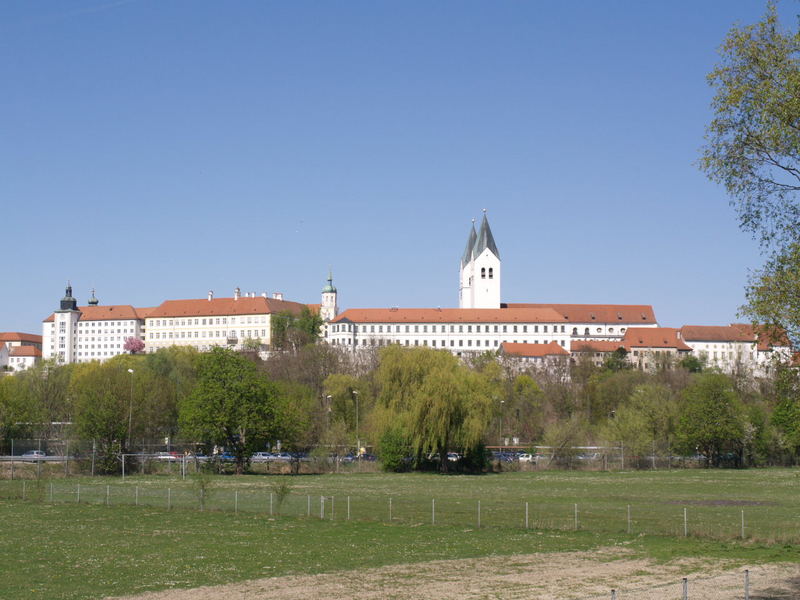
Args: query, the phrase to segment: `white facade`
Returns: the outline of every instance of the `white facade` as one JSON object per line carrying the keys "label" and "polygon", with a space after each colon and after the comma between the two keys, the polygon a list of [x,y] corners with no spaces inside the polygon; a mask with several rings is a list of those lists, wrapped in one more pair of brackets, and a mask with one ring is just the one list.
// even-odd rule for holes
{"label": "white facade", "polygon": [[496,309],[501,307],[501,264],[498,251],[484,210],[480,232],[476,234],[473,224],[470,231],[466,248],[460,263],[460,271],[459,308],[475,308]]}
{"label": "white facade", "polygon": [[270,349],[272,333],[272,315],[287,312],[298,316],[304,304],[282,300],[282,294],[274,294],[272,299],[251,293],[242,296],[237,287],[232,298],[214,298],[210,291],[207,299],[168,300],[150,311],[146,319],[147,336],[145,340],[146,352],[154,352],[161,348],[172,346],[191,346],[200,351],[207,351],[216,345],[237,349],[250,347],[265,351]]}
{"label": "white facade", "polygon": [[540,316],[527,311],[518,311],[505,309],[483,310],[439,309],[355,309],[343,313],[328,325],[328,342],[335,346],[355,349],[397,344],[405,346],[428,346],[434,348],[445,348],[455,353],[496,351],[503,342],[539,344],[556,343],[563,348],[568,348],[570,338],[565,325],[557,322],[559,316],[542,310]]}

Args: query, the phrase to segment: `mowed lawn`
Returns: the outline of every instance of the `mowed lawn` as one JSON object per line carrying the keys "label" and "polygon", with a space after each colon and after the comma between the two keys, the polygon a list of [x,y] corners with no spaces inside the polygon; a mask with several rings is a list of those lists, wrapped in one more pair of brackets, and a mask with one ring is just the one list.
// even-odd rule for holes
{"label": "mowed lawn", "polygon": [[[563,472],[509,473],[481,476],[351,474],[347,475],[217,477],[206,491],[206,510],[200,511],[196,484],[176,478],[79,479],[53,480],[54,503],[49,503],[50,482],[26,482],[26,501],[21,500],[21,482],[0,482],[0,518],[4,524],[0,542],[0,598],[92,598],[174,587],[191,587],[286,574],[325,572],[431,560],[589,549],[622,543],[641,556],[662,559],[684,556],[739,558],[747,562],[800,561],[797,541],[800,536],[800,470],[778,470],[597,473]],[[289,485],[289,494],[278,511],[278,497],[282,483]],[[688,509],[689,537],[683,537],[683,508]],[[529,530],[524,528],[524,502],[528,502]],[[743,509],[745,516],[745,540],[739,539]],[[630,504],[632,532],[628,533],[627,508]],[[481,504],[481,528],[477,526],[479,499]],[[350,500],[351,521],[347,521],[347,496]],[[576,503],[578,507],[578,530],[574,530]],[[392,521],[388,521],[391,497]]]}

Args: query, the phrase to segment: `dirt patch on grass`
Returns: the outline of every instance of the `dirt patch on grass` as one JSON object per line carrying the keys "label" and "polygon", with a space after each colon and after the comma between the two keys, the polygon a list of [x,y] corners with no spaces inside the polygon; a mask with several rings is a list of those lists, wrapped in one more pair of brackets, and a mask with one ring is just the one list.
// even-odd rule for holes
{"label": "dirt patch on grass", "polygon": [[666,504],[677,505],[708,506],[778,506],[779,504],[775,502],[765,501],[737,500],[718,499],[713,500],[677,500],[667,501]]}
{"label": "dirt patch on grass", "polygon": [[[305,576],[289,576],[259,579],[239,583],[182,590],[169,590],[125,597],[125,600],[301,600],[321,598],[348,598],[362,600],[435,598],[441,600],[472,599],[547,600],[609,600],[612,588],[618,590],[618,599],[670,600],[681,597],[682,578],[687,577],[691,598],[722,600],[743,598],[744,566],[734,561],[712,561],[705,559],[684,559],[664,564],[634,558],[623,548],[615,547],[592,552],[560,553],[487,557],[475,559],[437,561]],[[750,567],[751,600],[788,600],[800,597],[800,566],[792,563]]]}

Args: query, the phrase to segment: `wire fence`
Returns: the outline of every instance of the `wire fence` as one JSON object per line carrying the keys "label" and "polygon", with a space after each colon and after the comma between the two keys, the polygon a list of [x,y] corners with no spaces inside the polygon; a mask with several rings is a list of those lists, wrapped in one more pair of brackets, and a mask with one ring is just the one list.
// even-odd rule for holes
{"label": "wire fence", "polygon": [[479,498],[428,497],[393,495],[339,495],[320,493],[299,493],[278,485],[240,488],[218,487],[200,477],[166,487],[128,483],[74,483],[67,479],[49,480],[0,480],[0,496],[7,499],[53,503],[78,503],[115,506],[145,506],[165,509],[208,510],[298,518],[314,518],[341,521],[352,520],[381,522],[410,526],[425,525],[467,528],[493,528],[584,531],[611,534],[647,534],[722,540],[742,539],[778,543],[800,543],[800,523],[793,511],[775,506],[754,505],[742,506],[733,502],[710,505],[688,501],[684,506],[671,502],[659,503],[621,504],[605,501],[579,503],[536,499],[526,501],[493,497]]}

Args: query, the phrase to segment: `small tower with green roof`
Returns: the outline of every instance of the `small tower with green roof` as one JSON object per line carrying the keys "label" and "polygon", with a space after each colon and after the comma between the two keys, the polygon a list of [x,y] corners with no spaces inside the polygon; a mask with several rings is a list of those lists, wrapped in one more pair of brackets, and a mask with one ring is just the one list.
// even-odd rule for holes
{"label": "small tower with green roof", "polygon": [[329,276],[327,280],[327,285],[323,288],[322,292],[320,314],[321,318],[326,322],[330,321],[338,315],[339,309],[337,301],[337,289],[333,284],[332,273],[329,269]]}

